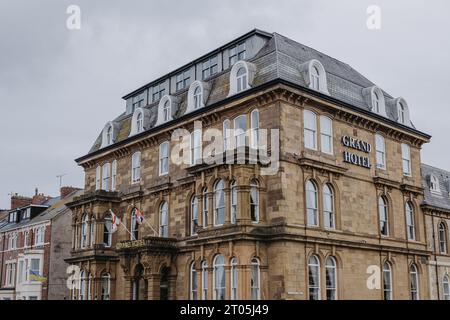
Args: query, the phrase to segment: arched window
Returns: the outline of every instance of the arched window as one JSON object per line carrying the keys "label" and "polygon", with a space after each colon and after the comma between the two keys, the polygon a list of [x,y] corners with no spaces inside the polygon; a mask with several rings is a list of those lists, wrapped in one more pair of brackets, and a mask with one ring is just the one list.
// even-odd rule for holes
{"label": "arched window", "polygon": [[237,85],[236,83],[237,89],[237,93],[241,92],[247,89],[248,85],[248,82],[247,77],[248,79],[247,70],[246,71],[245,67],[240,67],[237,72],[236,79]]}
{"label": "arched window", "polygon": [[101,300],[110,300],[110,274],[108,273],[103,273],[101,276]]}
{"label": "arched window", "polygon": [[316,114],[308,110],[304,110],[304,144],[305,148],[315,150],[317,150],[317,123]]}
{"label": "arched window", "polygon": [[392,275],[391,266],[389,262],[385,262],[383,266],[383,286],[384,300],[392,300],[393,296],[392,285]]}
{"label": "arched window", "polygon": [[111,247],[112,243],[112,218],[110,214],[107,214],[104,219],[103,238],[103,243],[105,247]]}
{"label": "arched window", "polygon": [[259,207],[260,209],[259,202],[259,184],[257,180],[252,180],[250,184],[250,213],[252,222],[257,223],[259,222],[260,216]]}
{"label": "arched window", "polygon": [[325,184],[323,187],[323,202],[324,224],[326,228],[334,229],[335,227],[335,216],[334,201],[334,197],[333,190],[330,184]]}
{"label": "arched window", "polygon": [[333,141],[332,124],[332,120],[329,118],[325,116],[320,116],[320,124],[321,146],[321,151],[328,154],[333,154]]}
{"label": "arched window", "polygon": [[116,190],[117,176],[117,160],[114,160],[112,163],[112,172],[111,187],[111,191],[115,191]]}
{"label": "arched window", "polygon": [[414,300],[419,300],[419,277],[417,268],[415,264],[412,264],[410,267],[410,287],[411,299]]}
{"label": "arched window", "polygon": [[390,235],[389,234],[389,222],[388,218],[389,216],[388,211],[387,200],[382,195],[380,198],[379,196],[379,201],[378,206],[379,211],[380,231],[381,235],[386,236]]}
{"label": "arched window", "polygon": [[445,254],[447,254],[447,228],[444,222],[441,222],[439,225],[439,243],[440,253]]}
{"label": "arched window", "polygon": [[136,123],[136,129],[137,133],[143,132],[143,116],[142,112],[139,112],[137,116]]}
{"label": "arched window", "polygon": [[80,247],[84,249],[87,245],[88,237],[88,230],[89,216],[86,214],[84,214],[82,219],[81,236],[81,243]]}
{"label": "arched window", "polygon": [[250,117],[251,119],[251,144],[250,144],[252,148],[257,149],[259,146],[259,111],[257,110],[253,110]]}
{"label": "arched window", "polygon": [[230,193],[231,211],[231,223],[236,224],[238,206],[237,189],[237,185],[235,180],[234,180],[230,183],[230,187],[231,191]]}
{"label": "arched window", "polygon": [[306,198],[307,220],[307,224],[311,226],[318,226],[318,201],[317,188],[315,184],[312,180],[307,180],[306,185]]}
{"label": "arched window", "polygon": [[403,143],[402,145],[401,143],[402,156],[402,160],[403,174],[406,176],[411,176],[411,162],[410,149],[409,145]]}
{"label": "arched window", "polygon": [[87,300],[92,300],[92,275],[90,272],[88,276],[87,289]]}
{"label": "arched window", "polygon": [[141,152],[137,152],[133,154],[132,159],[132,183],[136,183],[140,182],[141,176],[140,177],[141,167]]}
{"label": "arched window", "polygon": [[224,224],[225,218],[225,201],[224,186],[224,182],[223,180],[219,180],[215,185],[214,190],[214,226],[220,226]]}
{"label": "arched window", "polygon": [[230,149],[230,120],[226,119],[223,123],[223,131],[224,147],[223,145],[224,150],[223,151],[225,152]]}
{"label": "arched window", "polygon": [[440,191],[439,181],[437,177],[434,175],[430,175],[430,191],[435,193],[439,193]]}
{"label": "arched window", "polygon": [[101,186],[101,166],[98,166],[96,169],[96,178],[95,182],[96,182],[95,188],[96,190],[100,190]]}
{"label": "arched window", "polygon": [[254,300],[260,300],[260,263],[258,259],[257,258],[253,258],[251,262],[251,299]]}
{"label": "arched window", "polygon": [[111,124],[107,129],[106,137],[106,141],[107,145],[111,145],[113,142],[113,127]]}
{"label": "arched window", "polygon": [[190,164],[192,165],[201,164],[202,160],[202,143],[201,139],[202,139],[200,130],[196,130],[190,134]]}
{"label": "arched window", "polygon": [[195,262],[193,262],[191,263],[190,274],[190,299],[193,300],[198,300],[198,289],[197,276],[197,272],[195,268]]}
{"label": "arched window", "polygon": [[376,153],[376,164],[377,168],[381,169],[385,169],[386,168],[385,155],[385,141],[384,137],[378,134],[377,133],[375,137]]}
{"label": "arched window", "polygon": [[114,143],[115,133],[115,129],[113,123],[114,122],[108,122],[105,126],[102,132],[101,137],[101,144],[100,148],[103,148],[113,144]]}
{"label": "arched window", "polygon": [[194,101],[194,109],[198,109],[201,108],[202,104],[202,94],[200,86],[197,86],[195,90],[193,95]]}
{"label": "arched window", "polygon": [[159,231],[160,237],[168,237],[168,206],[167,202],[162,202],[164,203],[161,203],[159,211],[159,222],[160,226]]}
{"label": "arched window", "polygon": [[398,118],[400,123],[405,124],[406,124],[406,109],[403,103],[401,102],[399,102],[398,109]]}
{"label": "arched window", "polygon": [[163,121],[166,122],[167,122],[172,119],[171,118],[170,101],[168,100],[164,103],[162,112],[163,114]]}
{"label": "arched window", "polygon": [[309,299],[312,300],[320,300],[320,263],[318,258],[314,255],[311,255],[308,261],[308,279]]}
{"label": "arched window", "polygon": [[374,112],[378,113],[378,115],[381,111],[380,106],[380,100],[379,95],[375,90],[372,95],[372,104]]}
{"label": "arched window", "polygon": [[111,164],[107,163],[103,165],[102,170],[102,189],[106,191],[109,191],[110,189],[110,165]]}
{"label": "arched window", "polygon": [[169,170],[169,142],[162,142],[159,148],[159,175],[163,175],[168,174]]}
{"label": "arched window", "polygon": [[237,260],[234,256],[231,260],[231,269],[230,273],[231,279],[231,300],[237,300],[238,298],[238,277],[237,264]]}
{"label": "arched window", "polygon": [[234,119],[234,126],[235,144],[236,148],[240,147],[244,147],[247,146],[247,119],[246,115],[241,115]]}
{"label": "arched window", "polygon": [[326,294],[327,300],[336,300],[337,298],[337,274],[336,261],[333,256],[332,258],[331,256],[326,259],[325,268],[326,266]]}
{"label": "arched window", "polygon": [[95,227],[96,229],[95,222],[95,218],[93,215],[90,220],[90,237],[89,235],[90,241],[90,246],[93,247],[95,243]]}
{"label": "arched window", "polygon": [[198,198],[195,196],[193,196],[191,200],[191,235],[195,235],[197,234],[198,220]]}
{"label": "arched window", "polygon": [[86,298],[86,280],[87,280],[86,276],[86,272],[83,270],[80,275],[80,285],[79,296],[79,300],[85,300]]}
{"label": "arched window", "polygon": [[203,261],[202,264],[202,298],[203,300],[207,300],[208,298],[208,263],[205,261]]}
{"label": "arched window", "polygon": [[132,211],[131,216],[131,223],[130,227],[131,235],[131,240],[137,240],[138,238],[138,232],[139,224],[137,218],[137,210],[135,207]]}
{"label": "arched window", "polygon": [[447,275],[445,275],[443,279],[443,294],[444,300],[450,300],[450,277]]}
{"label": "arched window", "polygon": [[311,88],[315,90],[319,90],[320,86],[320,82],[319,71],[317,67],[316,66],[312,66],[311,71]]}
{"label": "arched window", "polygon": [[406,220],[407,228],[407,234],[408,240],[415,240],[416,237],[415,232],[415,224],[414,209],[412,203],[408,201],[405,205]]}
{"label": "arched window", "polygon": [[208,188],[204,187],[202,191],[202,196],[203,206],[202,210],[203,218],[203,226],[205,229],[208,225],[208,219],[209,213],[208,215],[209,205],[208,192]]}
{"label": "arched window", "polygon": [[225,278],[225,261],[224,256],[219,254],[215,258],[213,263],[214,293],[214,300],[225,300],[226,285]]}

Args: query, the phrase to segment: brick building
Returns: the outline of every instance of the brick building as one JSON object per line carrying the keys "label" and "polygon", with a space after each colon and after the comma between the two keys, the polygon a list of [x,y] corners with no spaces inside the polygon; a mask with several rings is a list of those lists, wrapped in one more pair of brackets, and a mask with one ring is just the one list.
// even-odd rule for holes
{"label": "brick building", "polygon": [[66,285],[66,266],[64,259],[70,250],[71,236],[71,216],[69,210],[64,204],[75,196],[81,194],[78,188],[62,187],[60,196],[54,198],[40,194],[36,189],[36,194],[31,198],[15,195],[11,196],[11,208],[8,212],[6,221],[0,228],[0,300],[30,300],[53,299],[64,299],[68,297],[68,289]]}
{"label": "brick building", "polygon": [[[254,30],[164,76],[137,89],[124,97],[126,107],[124,113],[106,124],[89,152],[75,161],[85,169],[85,193],[71,202],[73,239],[71,257],[65,261],[81,269],[80,285],[72,290],[71,299],[434,299],[429,275],[433,252],[429,245],[428,216],[423,212],[424,192],[420,155],[421,146],[430,141],[430,136],[414,127],[406,100],[391,96],[348,65],[278,34]],[[116,214],[122,222],[113,233],[111,212]],[[139,224],[140,211],[145,221]]]}

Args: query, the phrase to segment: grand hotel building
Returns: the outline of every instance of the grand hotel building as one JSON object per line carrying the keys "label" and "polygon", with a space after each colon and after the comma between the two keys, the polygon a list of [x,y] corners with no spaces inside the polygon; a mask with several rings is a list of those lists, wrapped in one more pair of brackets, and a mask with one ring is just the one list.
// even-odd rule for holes
{"label": "grand hotel building", "polygon": [[[147,84],[124,96],[126,110],[114,120],[107,122],[90,151],[75,161],[85,169],[85,193],[67,205],[72,209],[73,245],[68,263],[80,267],[80,282],[71,292],[72,299],[449,299],[449,258],[447,244],[450,220],[450,173],[421,164],[420,149],[431,137],[414,127],[406,99],[390,95],[346,64],[276,33],[254,30],[160,78]],[[200,156],[208,138],[202,137],[210,128],[224,134],[223,144],[234,159],[238,150],[244,150],[244,162],[205,163]],[[172,135],[180,128],[190,133],[187,149],[191,163],[174,163],[171,156],[179,151]],[[250,161],[251,150],[262,149],[270,156],[270,161]],[[110,209],[122,222],[113,234]],[[263,145],[263,129],[269,130],[271,138]],[[144,214],[145,221],[139,224],[136,217],[137,209]],[[264,170],[275,162],[278,170],[268,174]],[[222,155],[219,146],[213,154]]]}

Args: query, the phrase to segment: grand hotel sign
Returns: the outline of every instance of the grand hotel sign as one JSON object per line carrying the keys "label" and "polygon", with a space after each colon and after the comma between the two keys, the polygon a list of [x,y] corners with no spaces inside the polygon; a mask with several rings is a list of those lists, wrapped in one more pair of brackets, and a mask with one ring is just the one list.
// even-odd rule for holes
{"label": "grand hotel sign", "polygon": [[[342,136],[341,141],[343,145],[348,148],[353,150],[357,150],[365,153],[370,154],[372,147],[370,144],[364,141],[347,136]],[[366,156],[359,155],[353,152],[345,150],[343,154],[344,158],[344,162],[363,167],[370,169],[371,168],[370,157]]]}

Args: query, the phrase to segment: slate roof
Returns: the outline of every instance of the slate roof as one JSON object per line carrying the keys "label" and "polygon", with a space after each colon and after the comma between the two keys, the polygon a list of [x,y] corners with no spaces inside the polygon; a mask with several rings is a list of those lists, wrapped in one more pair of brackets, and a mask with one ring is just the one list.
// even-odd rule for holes
{"label": "slate roof", "polygon": [[[450,172],[445,170],[424,164],[422,164],[422,182],[424,189],[424,204],[427,205],[446,210],[450,210]],[[436,193],[430,191],[430,176],[433,175],[439,180],[440,192]]]}
{"label": "slate roof", "polygon": [[[256,87],[277,79],[284,80],[303,87],[308,87],[298,67],[303,63],[315,59],[321,62],[326,72],[328,89],[331,97],[366,111],[371,110],[362,94],[363,89],[376,85],[347,64],[309,47],[276,33],[271,34],[263,31],[253,30],[257,34],[267,37],[267,42],[256,55],[248,60],[256,65],[256,72],[252,87]],[[230,69],[226,69],[207,80],[212,86],[206,107],[227,98],[229,87],[229,75]],[[131,127],[131,116],[124,113],[112,121],[118,126],[118,133],[115,143],[122,141],[128,138]],[[397,121],[397,112],[393,103],[392,96],[383,91],[386,102],[386,113],[389,120]],[[174,117],[174,122],[179,117],[183,115],[186,108],[187,98],[187,89],[179,93],[170,94],[179,97],[181,101],[179,109]],[[146,131],[153,129],[156,122],[158,102],[144,106],[150,110],[150,125],[146,127]],[[101,132],[91,148],[88,154],[77,161],[100,149],[101,141]],[[412,123],[410,128],[415,129]],[[248,36],[252,35],[251,31]]]}

